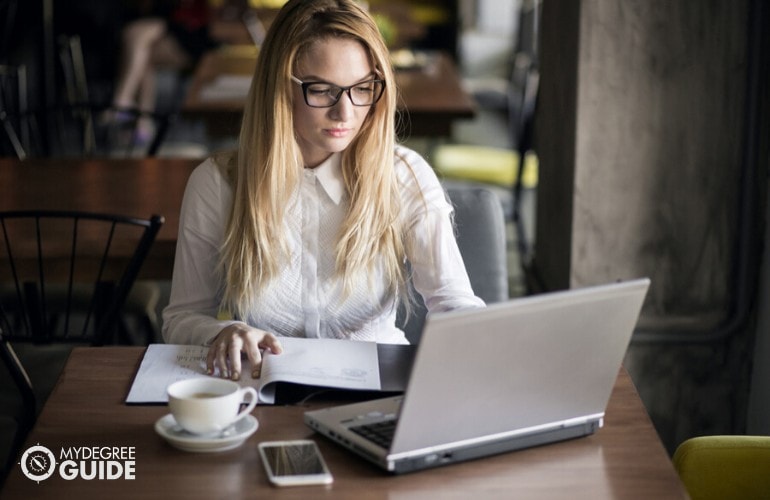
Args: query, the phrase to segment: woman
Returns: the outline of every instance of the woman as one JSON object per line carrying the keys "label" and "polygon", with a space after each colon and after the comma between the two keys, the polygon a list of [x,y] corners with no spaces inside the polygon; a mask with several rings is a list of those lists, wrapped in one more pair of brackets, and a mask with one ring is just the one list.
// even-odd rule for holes
{"label": "woman", "polygon": [[[167,342],[209,345],[208,369],[238,380],[241,374],[241,352],[245,352],[257,377],[261,360],[260,349],[281,352],[278,336],[324,337],[406,344],[405,334],[395,325],[397,302],[406,299],[406,281],[411,279],[431,312],[485,305],[473,293],[454,238],[450,205],[432,169],[418,154],[395,144],[394,122],[397,94],[386,48],[371,17],[352,0],[290,0],[278,14],[262,46],[243,119],[237,154],[207,160],[192,173],[183,202],[170,302],[164,313],[163,335]],[[407,277],[406,259],[411,263],[412,275]]]}

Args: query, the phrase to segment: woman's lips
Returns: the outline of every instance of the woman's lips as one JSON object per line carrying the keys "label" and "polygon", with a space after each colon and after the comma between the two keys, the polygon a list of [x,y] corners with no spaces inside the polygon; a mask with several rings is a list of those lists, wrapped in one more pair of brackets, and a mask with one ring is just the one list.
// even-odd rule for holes
{"label": "woman's lips", "polygon": [[342,138],[348,135],[349,134],[351,129],[345,128],[333,128],[331,129],[327,129],[325,130],[326,134],[332,137],[337,138]]}

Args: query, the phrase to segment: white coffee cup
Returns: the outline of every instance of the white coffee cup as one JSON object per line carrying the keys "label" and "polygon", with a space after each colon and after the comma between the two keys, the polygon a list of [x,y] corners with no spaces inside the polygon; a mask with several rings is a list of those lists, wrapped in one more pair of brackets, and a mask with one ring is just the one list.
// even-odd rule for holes
{"label": "white coffee cup", "polygon": [[[250,413],[256,406],[258,397],[256,390],[252,387],[241,388],[237,383],[229,380],[210,377],[183,380],[173,383],[167,388],[169,408],[177,423],[188,432],[200,435],[207,435],[219,433]],[[247,407],[239,412],[240,407],[247,393],[251,396]]]}

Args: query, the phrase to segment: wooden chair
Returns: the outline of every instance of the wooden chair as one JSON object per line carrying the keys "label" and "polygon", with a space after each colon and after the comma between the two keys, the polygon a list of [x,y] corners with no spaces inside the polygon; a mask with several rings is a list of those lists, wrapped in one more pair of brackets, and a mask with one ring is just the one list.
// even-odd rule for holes
{"label": "wooden chair", "polygon": [[10,154],[20,159],[24,159],[28,156],[29,144],[29,117],[27,97],[27,79],[25,66],[18,66],[0,65],[0,156]]}
{"label": "wooden chair", "polygon": [[[121,108],[82,101],[71,103],[64,103],[46,111],[46,120],[50,125],[49,146],[47,156],[60,157],[102,157],[117,158],[156,157],[175,118],[168,114],[151,112],[133,108]],[[148,124],[148,129],[142,124]]]}
{"label": "wooden chair", "polygon": [[6,339],[47,343],[64,341],[98,345],[114,343],[118,340],[115,330],[120,318],[120,313],[141,266],[163,222],[163,216],[154,216],[148,220],[115,215],[83,212],[38,210],[0,212],[1,244],[0,281],[3,285],[0,307],[0,326],[4,327]]}
{"label": "wooden chair", "polygon": [[19,399],[8,394],[9,384],[4,384],[2,393],[3,409],[0,415],[0,437],[9,445],[9,454],[1,457],[4,461],[0,470],[0,483],[13,466],[26,437],[36,419],[37,411],[37,404],[32,382],[12,346],[5,340],[2,329],[0,327],[0,360],[7,370],[13,385],[18,389]]}
{"label": "wooden chair", "polygon": [[[41,211],[0,211],[0,328],[3,332],[0,342],[0,356],[24,403],[19,432],[23,433],[33,421],[38,408],[45,400],[71,347],[79,345],[97,345],[133,343],[121,324],[122,310],[142,265],[164,220],[161,216],[141,219],[115,215],[68,211]],[[23,441],[23,436],[15,440],[17,444]]]}
{"label": "wooden chair", "polygon": [[48,124],[48,156],[152,157],[157,155],[175,118],[175,113],[158,113],[130,107],[118,107],[94,101],[90,91],[82,48],[78,36],[63,37],[59,38],[59,56],[64,82],[64,97],[58,105],[38,112],[46,115],[40,120]]}

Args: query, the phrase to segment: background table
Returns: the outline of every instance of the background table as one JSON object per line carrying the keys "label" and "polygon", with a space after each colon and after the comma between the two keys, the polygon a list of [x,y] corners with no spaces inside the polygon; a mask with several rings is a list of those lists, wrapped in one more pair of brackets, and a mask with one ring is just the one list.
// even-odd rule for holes
{"label": "background table", "polygon": [[[442,52],[428,53],[426,64],[420,67],[396,70],[396,82],[399,88],[400,132],[408,136],[450,136],[452,120],[474,117],[475,112],[475,101],[463,88],[457,68],[449,55]],[[204,119],[210,134],[217,136],[236,135],[239,129],[242,112],[246,103],[246,88],[243,81],[237,82],[238,78],[253,76],[258,51],[253,47],[226,47],[204,54],[196,67],[182,107],[183,116]]]}
{"label": "background table", "polygon": [[[259,430],[238,449],[216,454],[193,454],[175,450],[153,431],[154,422],[169,411],[166,406],[126,406],[123,402],[143,353],[143,348],[75,348],[24,449],[38,443],[57,453],[62,447],[97,446],[134,446],[136,457],[136,480],[64,481],[57,474],[38,484],[26,478],[18,467],[10,473],[1,495],[3,499],[50,498],[165,498],[368,498],[561,498],[578,499],[627,498],[650,499],[686,498],[686,494],[626,372],[620,371],[607,412],[605,426],[592,436],[400,476],[392,476],[314,433],[302,423],[302,414],[307,409],[323,406],[323,402],[296,406],[258,406],[253,413],[259,420]],[[269,485],[258,456],[257,445],[262,440],[309,438],[316,440],[334,476],[333,486],[277,489]]]}
{"label": "background table", "polygon": [[40,209],[94,211],[146,218],[156,214],[164,216],[165,221],[143,266],[140,277],[151,279],[171,279],[182,198],[189,174],[202,161],[195,159],[149,159],[31,159],[22,161],[9,159],[0,159],[0,210],[17,210]]}

